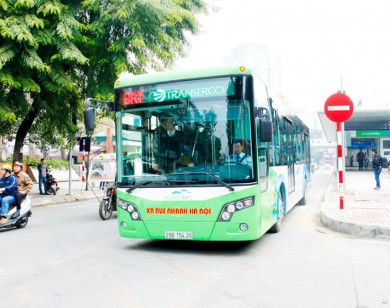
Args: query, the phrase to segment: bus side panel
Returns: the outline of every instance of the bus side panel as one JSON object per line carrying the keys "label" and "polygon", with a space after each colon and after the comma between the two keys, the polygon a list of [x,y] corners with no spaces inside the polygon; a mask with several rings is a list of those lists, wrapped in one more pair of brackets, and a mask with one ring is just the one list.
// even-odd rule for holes
{"label": "bus side panel", "polygon": [[267,232],[274,224],[277,220],[277,203],[278,197],[277,193],[279,188],[278,177],[276,173],[273,169],[270,169],[269,172],[268,184],[267,191],[261,193],[261,235]]}

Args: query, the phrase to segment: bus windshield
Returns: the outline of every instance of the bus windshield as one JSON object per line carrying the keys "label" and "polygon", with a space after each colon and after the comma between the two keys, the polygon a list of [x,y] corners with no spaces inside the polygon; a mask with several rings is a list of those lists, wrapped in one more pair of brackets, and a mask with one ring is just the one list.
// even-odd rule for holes
{"label": "bus windshield", "polygon": [[248,183],[256,181],[253,149],[251,123],[253,106],[251,87],[247,86],[250,77],[242,76],[233,76],[128,87],[116,89],[117,155],[121,162],[118,166],[118,186],[187,185],[212,185]]}

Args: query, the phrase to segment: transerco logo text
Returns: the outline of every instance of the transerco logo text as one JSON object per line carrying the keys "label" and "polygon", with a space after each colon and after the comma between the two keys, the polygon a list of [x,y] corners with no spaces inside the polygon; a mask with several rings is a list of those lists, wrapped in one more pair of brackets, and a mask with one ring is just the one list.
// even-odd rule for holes
{"label": "transerco logo text", "polygon": [[209,87],[197,88],[186,90],[168,90],[158,89],[152,92],[152,96],[153,100],[158,102],[162,102],[166,100],[170,100],[189,99],[199,97],[204,97],[226,95],[224,87],[220,86],[215,87]]}

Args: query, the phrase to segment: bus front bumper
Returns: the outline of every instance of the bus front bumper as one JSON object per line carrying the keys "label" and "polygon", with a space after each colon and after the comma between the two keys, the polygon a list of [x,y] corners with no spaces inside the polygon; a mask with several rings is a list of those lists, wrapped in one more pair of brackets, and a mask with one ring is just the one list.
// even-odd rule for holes
{"label": "bus front bumper", "polygon": [[164,239],[177,240],[215,241],[245,241],[258,239],[260,236],[260,225],[253,222],[183,222],[161,221],[122,221],[118,218],[119,232],[122,237],[131,238],[155,239],[160,240]]}

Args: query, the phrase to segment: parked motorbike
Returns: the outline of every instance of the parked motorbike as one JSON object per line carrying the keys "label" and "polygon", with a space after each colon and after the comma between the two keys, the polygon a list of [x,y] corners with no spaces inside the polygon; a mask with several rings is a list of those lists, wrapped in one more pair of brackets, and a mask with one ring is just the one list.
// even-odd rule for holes
{"label": "parked motorbike", "polygon": [[59,185],[58,184],[56,180],[51,173],[51,170],[48,170],[46,177],[47,183],[47,192],[50,194],[56,195],[56,192],[61,188],[57,186]]}
{"label": "parked motorbike", "polygon": [[27,195],[26,197],[21,204],[21,208],[20,212],[18,216],[16,216],[16,211],[17,209],[15,203],[11,204],[9,207],[7,218],[8,219],[5,223],[0,225],[0,229],[11,228],[15,227],[18,228],[23,228],[27,225],[29,218],[32,214],[31,209],[31,199],[32,198]]}
{"label": "parked motorbike", "polygon": [[104,195],[100,203],[99,208],[99,215],[102,220],[108,220],[112,215],[113,211],[117,211],[116,196],[116,190],[115,183],[113,182],[107,182],[104,188],[105,190]]}

